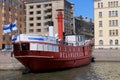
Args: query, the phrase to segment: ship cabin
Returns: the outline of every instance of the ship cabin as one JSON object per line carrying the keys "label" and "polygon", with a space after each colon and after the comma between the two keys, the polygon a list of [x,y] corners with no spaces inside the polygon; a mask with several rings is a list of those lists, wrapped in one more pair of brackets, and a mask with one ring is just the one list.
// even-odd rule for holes
{"label": "ship cabin", "polygon": [[[53,37],[43,36],[29,35],[23,34],[25,35],[21,35],[17,37],[16,41],[13,42],[14,50],[29,51],[42,51],[57,52],[67,52],[65,51],[70,52],[81,52],[79,51],[83,52],[86,48],[86,50],[90,48],[90,46],[86,47],[84,47],[82,43],[78,43],[77,41],[77,43],[73,42],[74,43],[70,42],[72,43],[68,42],[58,41]],[[68,39],[66,40],[70,41],[68,37],[67,37]]]}

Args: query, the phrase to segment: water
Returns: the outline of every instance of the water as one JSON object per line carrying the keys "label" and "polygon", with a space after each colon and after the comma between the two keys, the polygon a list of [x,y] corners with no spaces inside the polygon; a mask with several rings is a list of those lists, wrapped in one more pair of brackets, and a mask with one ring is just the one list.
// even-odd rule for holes
{"label": "water", "polygon": [[0,71],[0,80],[120,80],[120,63],[118,62],[94,62],[96,63],[92,63],[88,65],[77,68],[74,68],[66,70],[53,72],[39,73],[31,73],[23,75],[22,76],[21,71]]}

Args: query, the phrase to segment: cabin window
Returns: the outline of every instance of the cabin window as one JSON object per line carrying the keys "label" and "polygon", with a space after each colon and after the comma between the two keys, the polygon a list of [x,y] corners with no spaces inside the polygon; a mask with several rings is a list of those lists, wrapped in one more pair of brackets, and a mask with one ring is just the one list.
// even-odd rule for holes
{"label": "cabin window", "polygon": [[29,50],[29,44],[27,43],[21,43],[21,46],[22,50]]}
{"label": "cabin window", "polygon": [[59,47],[60,52],[61,51],[61,47]]}
{"label": "cabin window", "polygon": [[20,45],[19,44],[15,44],[13,45],[14,49],[15,50],[20,50]]}

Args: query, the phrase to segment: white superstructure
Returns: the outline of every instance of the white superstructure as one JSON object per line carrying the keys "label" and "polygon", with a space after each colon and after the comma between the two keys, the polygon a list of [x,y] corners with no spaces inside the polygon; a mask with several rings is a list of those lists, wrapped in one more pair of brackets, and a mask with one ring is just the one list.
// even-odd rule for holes
{"label": "white superstructure", "polygon": [[21,41],[30,41],[43,42],[52,43],[56,43],[56,38],[55,37],[47,36],[43,36],[36,34],[19,34],[21,35],[17,35],[12,38],[13,43],[14,42]]}

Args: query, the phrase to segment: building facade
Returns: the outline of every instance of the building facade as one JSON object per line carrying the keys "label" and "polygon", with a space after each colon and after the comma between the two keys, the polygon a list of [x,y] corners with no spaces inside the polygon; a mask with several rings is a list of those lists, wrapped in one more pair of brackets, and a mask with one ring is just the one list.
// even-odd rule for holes
{"label": "building facade", "polygon": [[109,49],[116,48],[114,49],[120,48],[120,0],[94,0],[94,15],[95,31],[94,29],[95,35],[95,48],[111,48]]}
{"label": "building facade", "polygon": [[58,26],[57,17],[58,11],[55,10],[59,9],[63,9],[65,11],[62,11],[63,17],[64,18],[63,21],[63,30],[66,34],[67,35],[72,34],[73,26],[72,27],[73,19],[73,6],[74,8],[73,4],[72,4],[66,0],[30,0],[25,3],[26,7],[26,33],[29,34],[33,34],[48,35],[49,33],[49,22],[51,21],[53,22],[54,32],[54,36],[57,36],[58,32]]}
{"label": "building facade", "polygon": [[[6,48],[5,47],[5,45],[8,44],[8,45],[11,44],[11,36],[13,35],[9,34],[4,34],[3,36],[2,32],[3,34],[3,26],[6,25],[10,24],[10,23],[15,21],[16,19],[17,21],[17,26],[20,33],[24,33],[25,32],[24,17],[24,7],[23,9],[24,5],[20,0],[0,0],[0,49]],[[14,32],[11,34],[16,34]]]}
{"label": "building facade", "polygon": [[74,34],[79,35],[84,35],[85,36],[85,40],[92,40],[94,37],[94,24],[92,20],[93,19],[86,18],[88,17],[84,18],[81,16],[77,17],[74,17],[73,23],[74,21],[73,25],[74,23]]}

